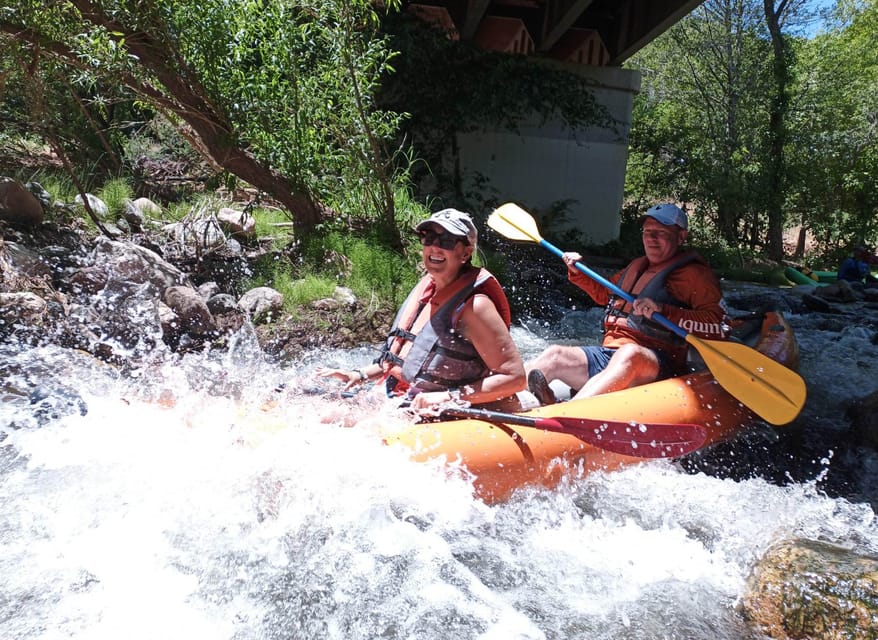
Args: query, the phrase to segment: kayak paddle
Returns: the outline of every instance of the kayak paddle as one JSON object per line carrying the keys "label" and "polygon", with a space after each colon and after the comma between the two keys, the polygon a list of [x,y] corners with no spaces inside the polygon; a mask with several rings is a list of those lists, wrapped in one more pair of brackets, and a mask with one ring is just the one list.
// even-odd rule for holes
{"label": "kayak paddle", "polygon": [[644,423],[568,417],[536,417],[478,409],[453,407],[442,411],[442,417],[472,418],[488,422],[531,427],[547,431],[563,433],[576,437],[597,448],[629,456],[644,458],[668,458],[681,456],[693,452],[703,445],[706,439],[706,429],[702,426],[693,424]]}
{"label": "kayak paddle", "polygon": [[[697,350],[718,383],[728,392],[755,413],[771,424],[782,425],[791,422],[800,412],[805,402],[807,391],[805,382],[797,373],[748,346],[737,342],[699,339],[660,314],[654,313],[651,319],[677,334]],[[507,203],[494,210],[488,219],[488,226],[510,240],[535,242],[560,257],[564,253],[541,237],[536,223],[528,213],[514,203]],[[631,304],[635,300],[633,296],[578,261],[574,267]]]}

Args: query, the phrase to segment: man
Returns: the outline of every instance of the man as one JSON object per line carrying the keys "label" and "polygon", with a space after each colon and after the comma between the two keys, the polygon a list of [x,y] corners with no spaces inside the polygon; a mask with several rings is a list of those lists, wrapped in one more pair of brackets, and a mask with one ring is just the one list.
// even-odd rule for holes
{"label": "man", "polygon": [[871,264],[878,263],[878,258],[872,254],[867,247],[863,245],[858,245],[853,250],[853,255],[845,258],[842,262],[837,273],[837,279],[852,282],[875,282],[876,280],[871,274]]}
{"label": "man", "polygon": [[609,279],[636,298],[632,305],[613,295],[604,287],[576,269],[574,264],[582,258],[574,251],[563,255],[570,281],[585,291],[597,303],[607,308],[603,323],[604,337],[601,346],[551,346],[526,366],[529,389],[543,405],[553,403],[557,400],[548,383],[557,379],[576,390],[575,398],[587,397],[643,384],[683,373],[686,365],[687,342],[650,319],[654,313],[659,313],[694,335],[708,339],[726,339],[729,328],[724,322],[725,312],[719,280],[704,259],[692,251],[685,251],[682,247],[688,235],[688,219],[686,213],[674,204],[659,204],[649,209],[641,219],[644,256],[636,259]]}

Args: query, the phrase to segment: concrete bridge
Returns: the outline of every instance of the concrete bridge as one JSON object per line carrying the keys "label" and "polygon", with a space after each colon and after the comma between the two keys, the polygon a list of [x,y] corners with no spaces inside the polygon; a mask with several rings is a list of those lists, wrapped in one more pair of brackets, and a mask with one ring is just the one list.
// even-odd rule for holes
{"label": "concrete bridge", "polygon": [[562,122],[523,122],[516,133],[498,128],[458,136],[459,164],[464,180],[479,175],[487,178],[502,200],[513,200],[536,212],[547,212],[563,201],[565,217],[546,224],[555,233],[571,228],[580,231],[587,240],[598,245],[618,238],[633,100],[640,87],[640,73],[621,67],[626,60],[698,6],[704,0],[426,0],[408,3],[406,10],[448,31],[450,37],[469,41],[484,49],[534,57],[535,63],[558,65],[582,77],[618,124],[615,131],[592,128],[582,131],[572,130]]}

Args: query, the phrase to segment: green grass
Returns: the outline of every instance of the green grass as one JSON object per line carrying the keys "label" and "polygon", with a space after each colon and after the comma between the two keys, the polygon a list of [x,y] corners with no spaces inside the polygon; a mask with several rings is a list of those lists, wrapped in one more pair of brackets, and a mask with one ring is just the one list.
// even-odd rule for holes
{"label": "green grass", "polygon": [[295,279],[287,272],[281,272],[275,275],[274,288],[284,296],[284,307],[307,305],[316,300],[332,297],[336,284],[332,279],[315,275],[307,275],[303,278]]}
{"label": "green grass", "polygon": [[26,181],[38,182],[51,196],[52,201],[59,201],[68,203],[72,202],[77,194],[75,186],[67,174],[61,171],[38,171],[31,176]]}
{"label": "green grass", "polygon": [[124,178],[115,178],[105,183],[95,194],[99,198],[106,204],[111,214],[120,215],[125,209],[124,201],[132,199],[133,194],[133,190],[129,183]]}

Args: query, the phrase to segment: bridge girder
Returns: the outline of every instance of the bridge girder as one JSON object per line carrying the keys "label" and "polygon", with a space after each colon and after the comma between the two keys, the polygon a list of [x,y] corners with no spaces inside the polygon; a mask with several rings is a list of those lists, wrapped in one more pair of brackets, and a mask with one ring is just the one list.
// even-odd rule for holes
{"label": "bridge girder", "polygon": [[602,59],[602,66],[620,66],[639,50],[701,4],[704,0],[421,0],[407,4],[444,8],[456,26],[462,40],[476,40],[488,21],[493,18],[521,20],[534,44],[534,54],[559,58],[557,51],[572,31],[597,33],[607,53]]}

